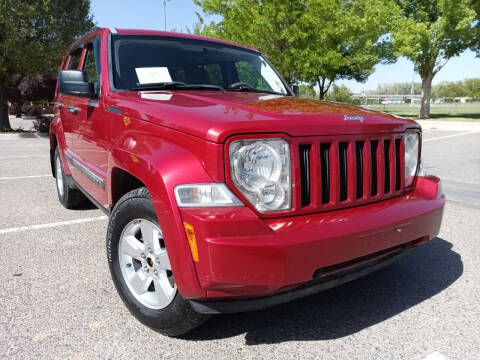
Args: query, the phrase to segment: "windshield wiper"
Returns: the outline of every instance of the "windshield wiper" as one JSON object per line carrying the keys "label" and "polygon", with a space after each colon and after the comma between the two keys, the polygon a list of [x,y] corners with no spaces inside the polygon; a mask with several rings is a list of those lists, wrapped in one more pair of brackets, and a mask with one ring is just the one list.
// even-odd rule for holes
{"label": "windshield wiper", "polygon": [[244,86],[246,87],[232,88],[228,88],[224,90],[229,91],[244,92],[261,93],[272,94],[276,95],[280,95],[284,96],[287,95],[279,92],[277,92],[264,90],[260,90],[252,87],[248,87]]}
{"label": "windshield wiper", "polygon": [[222,92],[225,90],[220,86],[208,84],[188,84],[181,82],[173,81],[171,82],[150,83],[146,84],[138,84],[131,89],[134,90],[173,90],[177,89],[186,90],[217,90]]}

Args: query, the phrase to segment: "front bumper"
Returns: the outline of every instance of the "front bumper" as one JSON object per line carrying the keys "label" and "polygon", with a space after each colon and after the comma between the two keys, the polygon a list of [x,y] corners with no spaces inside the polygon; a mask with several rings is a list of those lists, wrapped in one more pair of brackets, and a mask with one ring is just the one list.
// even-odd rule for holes
{"label": "front bumper", "polygon": [[[381,267],[388,259],[378,258],[374,263],[361,261],[358,266],[348,266],[335,273],[332,280],[329,273],[322,273],[326,269],[333,269],[340,264],[348,264],[353,261],[394,249],[409,249],[435,237],[439,233],[445,198],[438,195],[438,178],[418,178],[415,190],[406,195],[376,203],[335,211],[276,219],[261,219],[248,208],[181,209],[182,219],[195,227],[199,258],[195,266],[200,285],[206,292],[206,299],[194,299],[204,301],[257,298],[280,293],[290,293],[280,303],[345,282]],[[202,310],[201,302],[196,305],[197,312]],[[224,312],[217,306],[217,310],[203,310]],[[254,305],[249,309],[257,309],[259,305]]]}
{"label": "front bumper", "polygon": [[190,300],[191,305],[196,312],[206,314],[234,313],[260,310],[311,295],[362,277],[389,265],[407,254],[417,245],[414,242],[404,244],[392,249],[388,249],[372,255],[361,258],[356,261],[340,264],[342,268],[327,274],[318,273],[313,280],[293,290],[265,297],[242,300],[214,301],[198,301]]}

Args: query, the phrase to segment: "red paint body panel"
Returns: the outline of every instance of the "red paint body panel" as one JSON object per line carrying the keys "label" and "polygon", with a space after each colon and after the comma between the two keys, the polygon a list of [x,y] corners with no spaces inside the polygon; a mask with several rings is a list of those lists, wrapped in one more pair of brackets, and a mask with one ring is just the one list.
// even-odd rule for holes
{"label": "red paint body panel", "polygon": [[249,209],[218,209],[214,211],[198,209],[182,209],[182,218],[196,228],[200,262],[197,265],[197,272],[201,286],[207,290],[210,297],[254,296],[263,294],[267,289],[271,293],[278,291],[287,286],[298,285],[312,280],[315,270],[354,259],[418,239],[428,241],[437,235],[439,231],[445,199],[441,197],[437,199],[436,182],[421,177],[415,190],[407,196],[399,197],[367,205],[323,213],[275,219],[260,219]]}
{"label": "red paint body panel", "polygon": [[[337,143],[363,137],[380,137],[397,136],[409,129],[421,130],[414,121],[352,106],[259,93],[194,91],[116,92],[110,85],[108,57],[110,30],[102,29],[75,42],[72,51],[97,35],[100,39],[101,97],[93,103],[88,99],[57,94],[56,101],[59,105],[51,125],[51,147],[58,145],[65,171],[102,206],[109,210],[114,204],[115,173],[120,169],[138,178],[150,191],[165,240],[178,289],[185,298],[194,299],[262,296],[297,286],[312,279],[313,274],[318,268],[346,261],[414,240],[429,240],[438,233],[445,199],[437,196],[438,178],[418,178],[413,189],[406,189],[371,203],[365,199],[353,199],[351,184],[348,191],[349,202],[341,206],[333,205],[319,206],[319,189],[313,189],[311,207],[300,207],[298,144],[313,144],[312,164],[318,169],[316,144],[322,139]],[[224,182],[241,199],[245,200],[230,180],[228,144],[236,138],[281,137],[290,143],[292,163],[293,209],[288,211],[261,215],[250,205],[228,208],[178,209],[173,190],[178,184]],[[183,220],[194,226],[199,252],[199,262],[193,262],[183,226]],[[104,188],[99,187],[66,160],[66,153],[104,182]],[[196,36],[141,30],[117,30],[118,34],[173,36],[204,39]],[[363,115],[364,121],[345,121],[345,115]],[[79,107],[78,113],[74,115],[66,111],[69,105]],[[312,181],[318,182],[320,174],[312,172]],[[70,60],[68,54],[61,63],[65,67]],[[348,168],[353,169],[354,165],[349,159]],[[332,187],[338,189],[339,183],[333,183]]]}
{"label": "red paint body panel", "polygon": [[[223,142],[230,136],[240,133],[284,133],[291,136],[333,135],[345,134],[402,132],[409,128],[419,128],[418,124],[411,120],[397,118],[393,116],[374,111],[352,106],[291,97],[253,93],[176,91],[164,91],[160,92],[125,92],[116,94],[111,103],[121,108],[127,115],[145,120],[183,132],[186,132],[203,139],[214,142]],[[346,125],[345,114],[364,116],[365,122],[353,121]]]}

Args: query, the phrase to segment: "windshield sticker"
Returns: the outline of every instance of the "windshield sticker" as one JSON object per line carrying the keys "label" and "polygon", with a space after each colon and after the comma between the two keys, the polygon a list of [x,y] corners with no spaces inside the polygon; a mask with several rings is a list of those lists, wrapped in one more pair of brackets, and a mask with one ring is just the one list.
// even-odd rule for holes
{"label": "windshield sticker", "polygon": [[135,68],[139,84],[147,84],[167,82],[171,82],[172,80],[169,71],[167,67],[145,67],[143,68]]}

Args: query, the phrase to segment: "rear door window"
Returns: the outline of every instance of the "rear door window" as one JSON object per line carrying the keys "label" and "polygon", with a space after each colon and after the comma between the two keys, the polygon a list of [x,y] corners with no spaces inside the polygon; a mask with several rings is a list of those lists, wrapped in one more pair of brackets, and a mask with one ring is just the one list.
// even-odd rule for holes
{"label": "rear door window", "polygon": [[70,54],[70,58],[69,63],[67,69],[69,70],[73,70],[78,69],[78,67],[80,63],[81,58],[83,49],[82,48],[78,48]]}
{"label": "rear door window", "polygon": [[100,72],[99,49],[99,42],[97,37],[93,42],[86,44],[87,51],[83,67],[83,69],[86,73],[88,82],[92,83],[94,84],[95,92],[98,95],[100,91]]}

